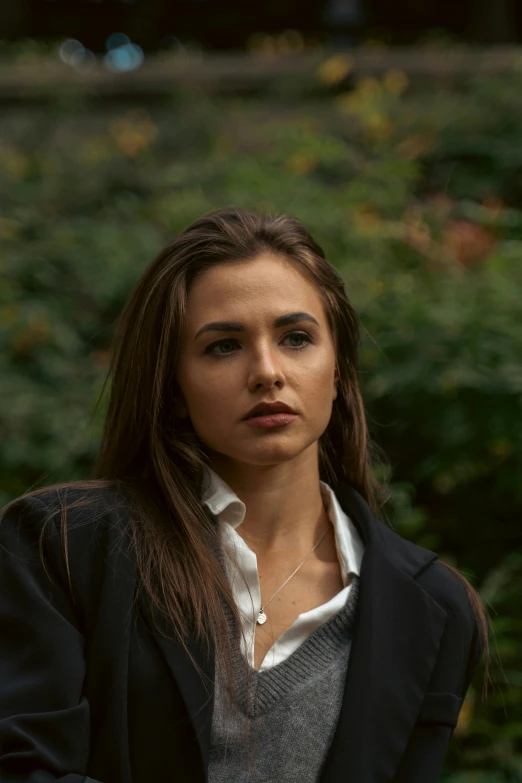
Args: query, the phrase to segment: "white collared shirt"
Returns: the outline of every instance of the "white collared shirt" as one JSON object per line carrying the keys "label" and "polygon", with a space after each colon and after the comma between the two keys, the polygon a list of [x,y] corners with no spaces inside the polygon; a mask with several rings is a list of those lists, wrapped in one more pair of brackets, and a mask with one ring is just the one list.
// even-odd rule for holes
{"label": "white collared shirt", "polygon": [[[207,467],[205,484],[200,499],[219,520],[223,548],[229,556],[225,558],[227,573],[240,615],[244,634],[241,639],[242,651],[252,667],[254,667],[254,646],[256,622],[261,606],[261,599],[257,557],[235,529],[243,522],[247,507],[216,472]],[[350,573],[359,576],[364,547],[356,527],[341,507],[332,489],[321,480],[320,488],[326,512],[334,528],[336,548],[344,587],[338,594],[322,605],[300,614],[291,626],[275,641],[260,665],[259,670],[267,669],[280,663],[288,657],[321,625],[329,619],[345,605],[352,585],[347,583]],[[244,579],[238,573],[237,568],[241,569]]]}

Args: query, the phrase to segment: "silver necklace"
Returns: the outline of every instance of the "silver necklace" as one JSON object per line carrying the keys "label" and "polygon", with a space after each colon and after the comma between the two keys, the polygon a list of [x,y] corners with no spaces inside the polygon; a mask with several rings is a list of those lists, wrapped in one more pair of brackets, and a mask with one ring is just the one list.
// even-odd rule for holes
{"label": "silver necklace", "polygon": [[315,550],[329,531],[330,527],[329,526],[311,551],[307,555],[301,563],[278,589],[265,603],[261,608],[258,615],[256,622],[261,625],[265,623],[267,619],[264,609],[267,605],[288,582],[297,572],[308,558]]}

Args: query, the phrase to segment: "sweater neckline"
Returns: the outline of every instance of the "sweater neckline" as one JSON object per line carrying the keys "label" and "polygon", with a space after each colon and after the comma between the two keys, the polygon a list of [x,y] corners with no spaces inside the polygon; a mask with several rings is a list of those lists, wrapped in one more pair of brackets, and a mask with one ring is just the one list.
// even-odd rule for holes
{"label": "sweater neckline", "polygon": [[[305,687],[308,679],[323,672],[336,663],[344,649],[348,653],[352,638],[355,613],[359,590],[359,578],[353,574],[350,592],[343,608],[318,628],[287,658],[269,669],[260,670],[250,665],[241,649],[238,630],[230,610],[226,611],[232,642],[232,662],[236,687],[235,702],[245,713],[255,707],[255,714],[259,714],[268,710],[289,691]],[[254,705],[248,705],[248,693],[254,698]]]}

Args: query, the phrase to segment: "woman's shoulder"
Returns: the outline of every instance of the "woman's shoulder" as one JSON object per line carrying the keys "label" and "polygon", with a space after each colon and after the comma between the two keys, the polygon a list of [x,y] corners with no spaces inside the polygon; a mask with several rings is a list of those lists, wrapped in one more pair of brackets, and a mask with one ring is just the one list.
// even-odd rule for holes
{"label": "woman's shoulder", "polygon": [[390,550],[395,554],[394,562],[423,590],[443,609],[447,612],[460,615],[469,620],[472,626],[474,622],[473,602],[472,596],[477,592],[459,570],[442,559],[437,552],[415,543],[386,524],[383,520],[379,520],[379,528],[384,537],[384,552],[389,555]]}
{"label": "woman's shoulder", "polygon": [[49,603],[61,608],[84,634],[95,621],[97,607],[114,594],[121,600],[130,599],[135,581],[135,561],[133,555],[130,505],[122,492],[109,487],[91,486],[82,483],[48,487],[19,496],[2,509],[0,520],[0,590],[13,595],[30,593],[44,607]]}
{"label": "woman's shoulder", "polygon": [[475,616],[472,604],[471,596],[475,591],[473,587],[464,576],[457,569],[436,557],[429,565],[416,579],[417,583],[447,612],[453,615],[457,615],[474,627],[475,623]]}
{"label": "woman's shoulder", "polygon": [[83,531],[88,534],[96,530],[98,535],[104,530],[122,530],[129,519],[131,504],[122,489],[109,483],[83,481],[46,487],[26,493],[9,502],[0,512],[0,529],[16,528],[28,534],[32,531],[48,537],[58,534],[71,533]]}
{"label": "woman's shoulder", "polygon": [[127,514],[131,506],[129,499],[123,490],[115,484],[107,482],[102,485],[94,482],[83,482],[53,487],[45,487],[31,495],[50,510],[54,514],[65,511],[72,522],[80,522],[85,519],[104,516],[117,513]]}

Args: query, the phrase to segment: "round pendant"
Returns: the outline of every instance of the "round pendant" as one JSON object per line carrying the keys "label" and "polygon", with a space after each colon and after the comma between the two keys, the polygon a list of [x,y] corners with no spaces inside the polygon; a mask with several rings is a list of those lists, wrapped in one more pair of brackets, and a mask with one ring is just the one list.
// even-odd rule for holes
{"label": "round pendant", "polygon": [[258,625],[259,624],[263,624],[265,623],[267,619],[266,615],[263,610],[260,610],[257,620]]}

